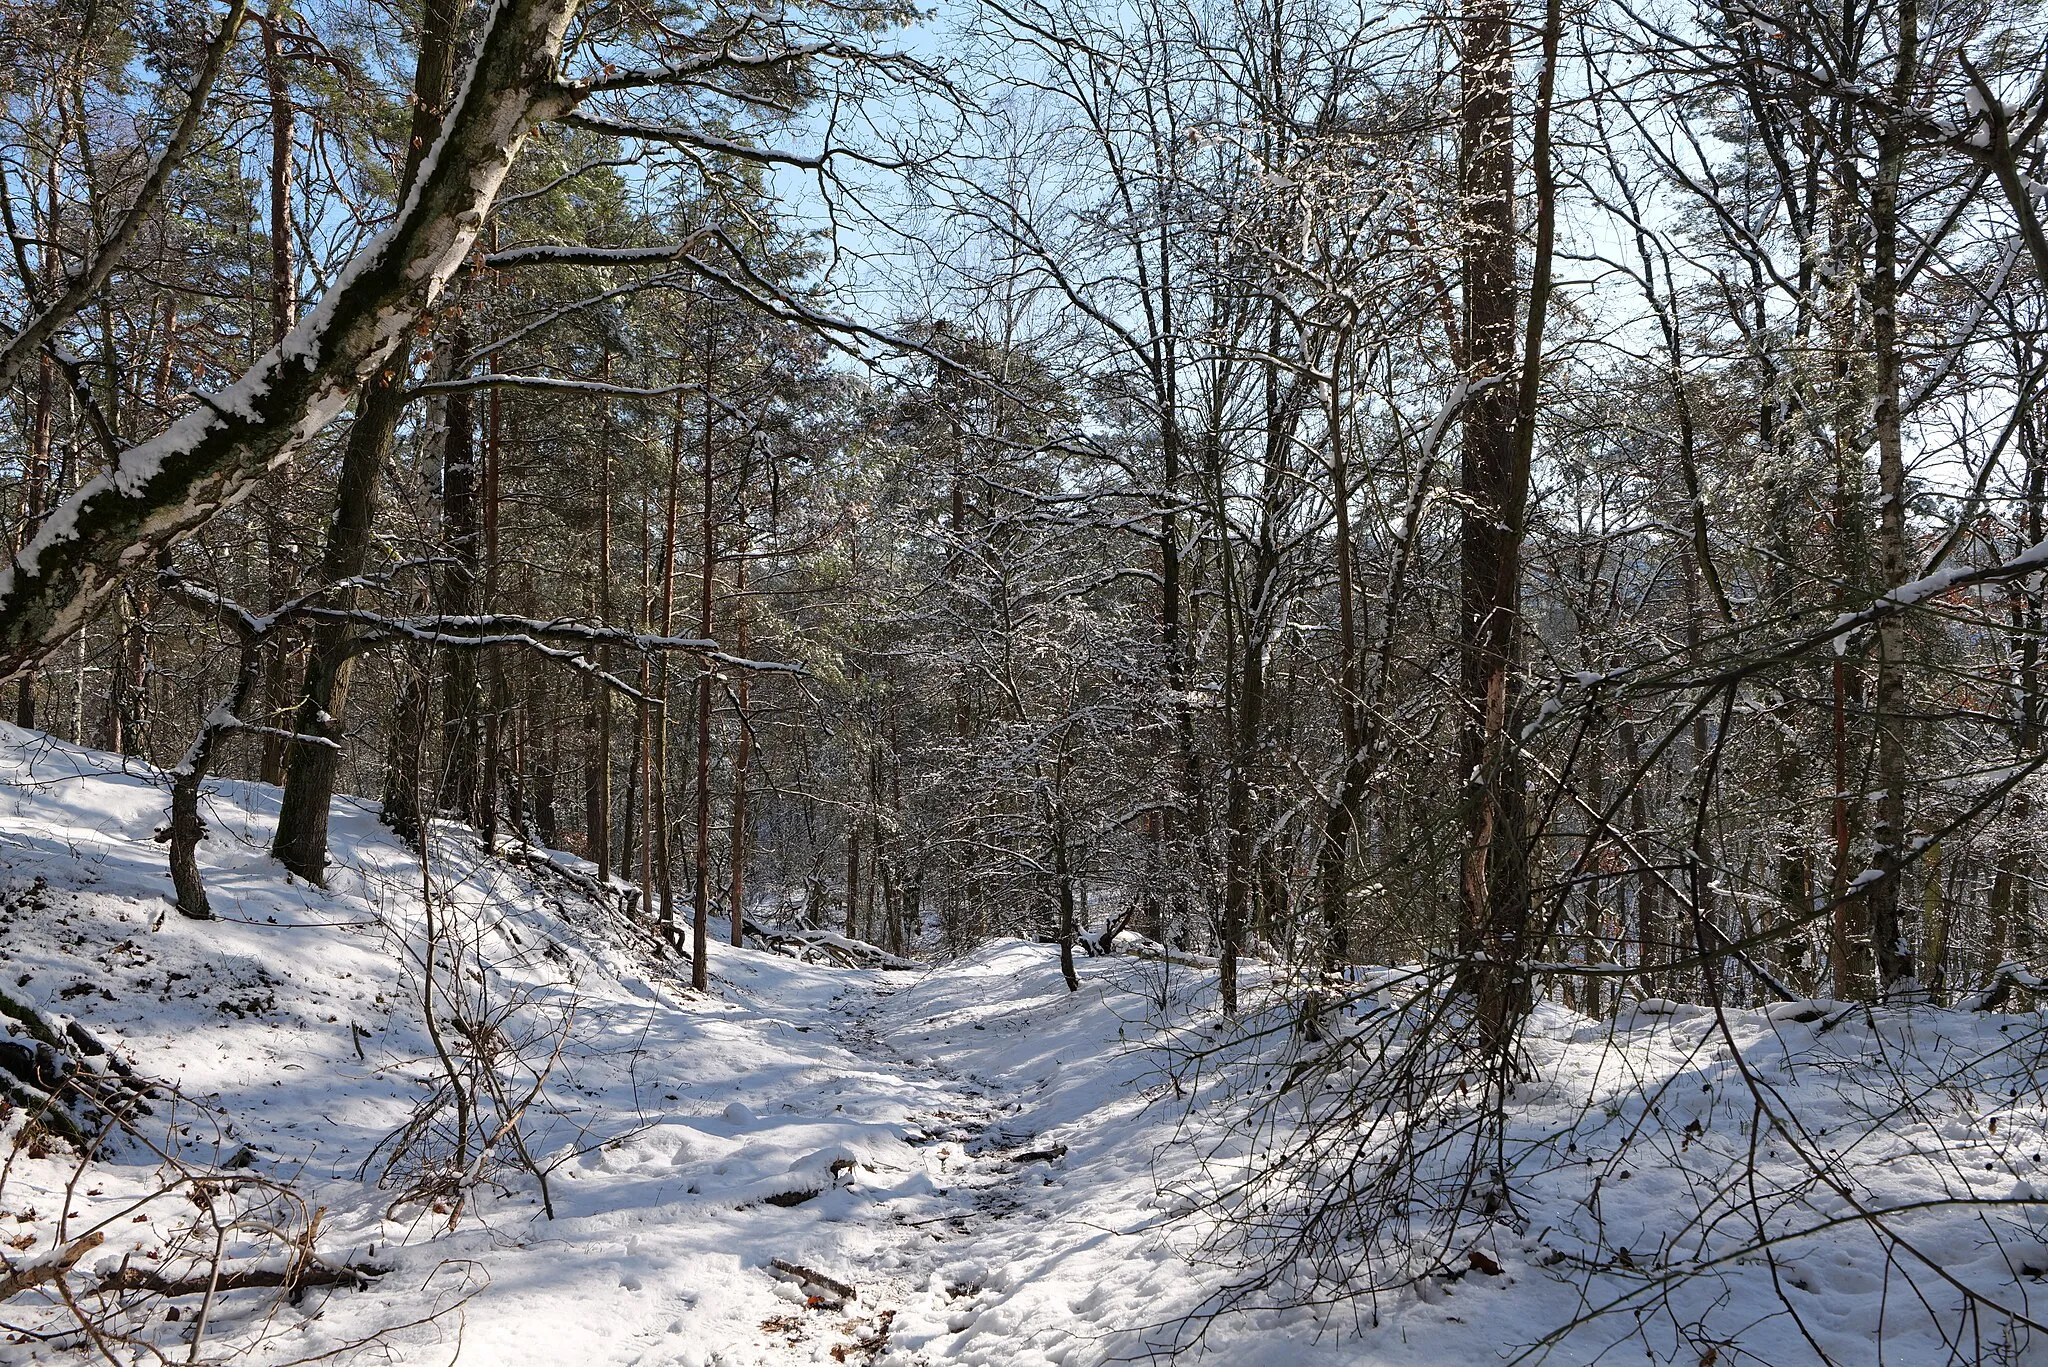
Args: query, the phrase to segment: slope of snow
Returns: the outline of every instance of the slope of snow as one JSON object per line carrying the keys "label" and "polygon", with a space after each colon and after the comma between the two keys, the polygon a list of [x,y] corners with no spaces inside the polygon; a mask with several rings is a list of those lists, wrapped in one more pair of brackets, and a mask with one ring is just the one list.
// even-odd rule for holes
{"label": "slope of snow", "polygon": [[[1204,1202],[1263,1141],[1246,1136],[1242,1087],[1278,1041],[1231,1068],[1189,1063],[1220,1039],[1201,970],[1122,956],[1081,961],[1082,991],[1069,995],[1049,947],[1003,940],[926,973],[857,971],[716,946],[712,994],[691,995],[652,938],[581,899],[569,882],[483,859],[468,832],[437,831],[428,871],[354,799],[336,803],[330,888],[295,882],[266,856],[278,794],[257,784],[214,783],[202,862],[221,920],[177,917],[154,831],[166,813],[162,778],[146,768],[0,727],[0,989],[100,1038],[146,1073],[173,1085],[141,1127],[186,1162],[294,1184],[320,1218],[323,1255],[386,1269],[367,1290],[318,1290],[293,1307],[260,1290],[224,1296],[207,1324],[204,1360],[296,1361],[326,1353],[376,1362],[761,1367],[807,1362],[1087,1367],[1175,1348],[1230,1367],[1475,1363],[1508,1359],[1595,1305],[1618,1311],[1563,1338],[1546,1362],[1869,1362],[1881,1327],[1887,1363],[2048,1362],[2039,1336],[1985,1308],[1963,1315],[1962,1286],[2032,1317],[2047,1264],[2040,1018],[1911,1011],[1774,1014],[1652,1007],[1608,1026],[1542,1007],[1509,1127],[1511,1217],[1459,1237],[1483,1254],[1359,1302],[1198,1317],[1235,1272],[1209,1260]],[[455,1213],[379,1184],[391,1137],[433,1088],[438,1064],[418,1007],[429,910],[468,952],[464,991],[497,1013],[515,1081],[556,1056],[524,1127],[555,1211],[517,1165]],[[209,1229],[190,1195],[157,1196],[165,1165],[143,1145],[117,1145],[82,1172],[61,1147],[33,1157],[14,1114],[0,1131],[0,1254],[24,1267],[98,1227],[105,1237],[71,1278],[79,1286],[122,1265],[171,1267],[182,1234]],[[44,1290],[6,1302],[0,1363],[80,1359],[68,1312]],[[1880,1243],[1854,1209],[1963,1198],[1896,1219],[1920,1260]],[[198,1296],[141,1330],[171,1359],[184,1360]],[[1826,1163],[1817,1177],[1758,1113],[1760,1087]],[[226,1239],[229,1269],[277,1255],[277,1241],[249,1227]],[[857,1289],[853,1300],[776,1267],[776,1260]],[[1743,1250],[1762,1223],[1775,1261]],[[149,1360],[113,1342],[114,1361]]]}

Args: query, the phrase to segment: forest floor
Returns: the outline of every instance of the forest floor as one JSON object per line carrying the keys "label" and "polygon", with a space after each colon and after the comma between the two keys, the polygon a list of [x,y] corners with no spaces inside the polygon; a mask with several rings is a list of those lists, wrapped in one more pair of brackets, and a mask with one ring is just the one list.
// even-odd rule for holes
{"label": "forest floor", "polygon": [[[433,879],[444,932],[467,949],[467,1012],[492,1018],[526,1067],[556,1057],[525,1125],[554,1208],[546,1217],[533,1176],[511,1167],[450,1221],[425,1201],[388,1209],[416,1164],[385,1174],[390,1137],[434,1090],[437,1063],[417,1010],[426,932],[420,863],[359,802],[338,802],[328,887],[294,881],[266,856],[277,792],[237,781],[212,784],[202,862],[220,920],[193,922],[170,911],[160,843],[166,788],[149,768],[0,726],[0,989],[90,1034],[178,1092],[140,1126],[184,1165],[287,1180],[324,1211],[319,1244],[328,1261],[386,1267],[370,1291],[318,1291],[297,1308],[238,1291],[211,1314],[205,1355],[287,1362],[375,1338],[380,1357],[413,1362],[664,1364],[942,1361],[1003,1367],[1100,1361],[1172,1332],[1194,1280],[1172,1247],[1153,1172],[1159,1062],[1140,1047],[1160,966],[1122,957],[1085,962],[1083,993],[1070,997],[1047,947],[1006,940],[930,973],[852,969],[715,944],[713,992],[690,993],[684,964],[584,899],[570,881],[481,857],[473,835],[447,828],[436,838]],[[37,1159],[17,1146],[0,1187],[0,1228],[19,1267],[98,1230],[106,1240],[78,1265],[88,1280],[123,1264],[189,1268],[193,1203],[161,1190],[165,1163],[144,1145],[117,1145],[83,1170],[62,1146]],[[76,1355],[62,1307],[28,1294],[8,1305],[0,1361],[62,1360]],[[195,1296],[144,1332],[175,1358],[190,1335]],[[229,1239],[227,1267],[261,1266],[274,1250],[252,1235]],[[851,1300],[777,1271],[775,1259],[853,1287]]]}
{"label": "forest floor", "polygon": [[[250,1213],[220,1237],[226,1272],[275,1266],[305,1230],[262,1203],[275,1182],[320,1211],[315,1243],[327,1262],[379,1268],[367,1290],[325,1288],[291,1305],[258,1288],[215,1297],[198,1361],[296,1362],[327,1354],[378,1362],[759,1367],[808,1362],[1088,1367],[1178,1348],[1229,1367],[1482,1363],[1506,1359],[1587,1308],[1622,1296],[1618,1311],[1568,1338],[1545,1361],[1943,1363],[2044,1361],[2010,1325],[1964,1309],[1842,1217],[1854,1201],[1962,1194],[1962,1216],[1914,1232],[1949,1275],[2023,1307],[2048,1267],[2039,1200],[2040,1114],[2040,1018],[1772,1014],[1654,1007],[1612,1026],[1545,1007],[1530,1037],[1545,1080],[1524,1094],[1520,1216],[1473,1257],[1371,1301],[1196,1318],[1231,1273],[1206,1259],[1201,1197],[1218,1168],[1249,1156],[1228,1091],[1196,1093],[1184,1064],[1213,1022],[1201,974],[1129,956],[1082,960],[1082,990],[1068,994],[1049,947],[1007,939],[923,972],[853,969],[716,946],[713,991],[693,995],[653,939],[581,897],[575,875],[482,858],[473,834],[442,829],[428,876],[362,803],[338,803],[329,886],[292,881],[265,854],[277,793],[254,784],[214,784],[203,862],[221,919],[195,922],[170,912],[160,844],[166,790],[155,771],[0,726],[0,989],[98,1040],[164,1086],[137,1134],[83,1165],[62,1145],[23,1144],[19,1108],[0,1126],[0,1254],[17,1270],[100,1233],[68,1281],[81,1287],[131,1268],[202,1272],[223,1209]],[[464,967],[434,976],[444,1030],[489,1035],[514,1102],[545,1073],[522,1127],[554,1213],[532,1172],[507,1165],[459,1208],[405,1189],[448,1157],[453,1112],[431,1109],[440,1068],[419,1008],[429,935]],[[1798,1185],[1760,1155],[1741,1072],[1771,1078],[1852,1177]],[[1799,1219],[1816,1229],[1780,1260],[1709,1259],[1699,1211],[1740,1224],[1725,1188],[1737,1172],[1763,1172],[1756,1219]],[[86,1360],[71,1312],[46,1286],[0,1306],[0,1363]],[[203,1296],[193,1294],[107,1321],[185,1361]],[[1912,1114],[1869,1125],[1906,1057],[1918,1061]],[[422,1144],[392,1165],[392,1136],[423,1117]],[[135,1347],[108,1340],[102,1360],[139,1361]]]}

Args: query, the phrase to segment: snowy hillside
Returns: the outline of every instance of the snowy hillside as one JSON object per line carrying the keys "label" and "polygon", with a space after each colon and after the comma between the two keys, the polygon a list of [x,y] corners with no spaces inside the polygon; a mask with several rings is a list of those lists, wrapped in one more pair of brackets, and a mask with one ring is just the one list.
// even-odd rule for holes
{"label": "snowy hillside", "polygon": [[[77,1258],[8,1298],[0,1362],[183,1359],[203,1322],[202,1360],[631,1364],[934,1363],[1082,1367],[1181,1346],[1196,1360],[1233,1364],[1460,1364],[1508,1358],[1610,1302],[1615,1312],[1560,1337],[1547,1361],[1862,1362],[1882,1320],[1887,1362],[2048,1361],[2011,1319],[1963,1306],[1965,1289],[2026,1315],[2044,1274],[2039,1018],[1934,1012],[1642,1010],[1616,1030],[1542,1007],[1509,1133],[1510,1209],[1452,1232],[1457,1257],[1418,1267],[1408,1287],[1317,1308],[1290,1306],[1284,1277],[1214,1323],[1197,1316],[1245,1272],[1216,1258],[1237,1211],[1211,1200],[1287,1136],[1245,1128],[1247,1088],[1282,1046],[1216,1035],[1206,974],[1146,957],[1086,959],[1071,997],[1049,947],[1006,939],[925,972],[852,970],[751,950],[715,949],[713,993],[690,995],[654,944],[550,873],[483,861],[466,831],[441,830],[427,868],[350,800],[335,810],[337,865],[326,891],[287,878],[263,852],[277,794],[252,784],[216,784],[202,861],[221,920],[197,923],[170,913],[160,845],[165,791],[152,771],[11,729],[0,735],[0,991],[161,1083],[135,1130],[87,1162],[10,1106],[0,1223],[9,1278]],[[530,1165],[505,1143],[481,1159],[449,1109],[422,1111],[446,1076],[420,1002],[432,990],[443,1050],[492,1060],[496,1114],[515,1115]],[[271,1287],[204,1285],[290,1265],[332,1274],[293,1303]],[[1912,1245],[1885,1247],[1855,1213],[1943,1200],[1896,1225]],[[1798,1146],[1758,1125],[1757,1087],[1805,1128]]]}

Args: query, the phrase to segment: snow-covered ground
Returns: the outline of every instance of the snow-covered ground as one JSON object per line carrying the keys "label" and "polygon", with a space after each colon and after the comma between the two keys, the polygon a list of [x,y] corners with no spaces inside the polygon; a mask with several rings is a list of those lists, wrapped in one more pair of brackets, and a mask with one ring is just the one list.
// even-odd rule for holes
{"label": "snow-covered ground", "polygon": [[[327,1262],[383,1268],[368,1289],[319,1289],[291,1306],[258,1289],[222,1296],[206,1323],[203,1360],[297,1361],[364,1343],[378,1362],[589,1365],[830,1362],[1085,1367],[1172,1348],[1231,1367],[1476,1363],[1510,1358],[1594,1306],[1620,1309],[1557,1342],[1551,1363],[2048,1362],[2004,1308],[2032,1317],[2043,1307],[2041,1018],[1940,1013],[1641,1011],[1612,1026],[1541,1008],[1510,1127],[1511,1212],[1410,1285],[1359,1304],[1249,1309],[1210,1323],[1195,1317],[1234,1273],[1205,1259],[1211,1193],[1258,1150],[1241,1125],[1246,1068],[1195,1075],[1185,1060],[1217,1036],[1199,971],[1126,956],[1081,961],[1082,991],[1067,993],[1049,947],[1005,940],[925,972],[855,970],[719,946],[710,995],[691,995],[653,940],[584,901],[572,881],[480,856],[467,832],[440,831],[428,870],[352,799],[337,803],[330,887],[294,882],[265,854],[277,793],[254,784],[214,784],[202,861],[220,920],[195,923],[171,912],[160,844],[166,792],[153,771],[0,726],[0,987],[171,1085],[138,1129],[221,1186],[199,1201],[190,1182],[166,1195],[162,1154],[121,1144],[82,1170],[62,1145],[24,1145],[18,1108],[1,1128],[0,1252],[16,1270],[101,1232],[65,1284],[82,1288],[126,1266],[189,1269],[178,1253],[224,1209],[253,1209],[264,1189],[227,1190],[237,1178],[289,1182],[320,1215],[316,1246]],[[465,965],[433,981],[491,1027],[518,1095],[547,1066],[522,1128],[547,1188],[515,1164],[475,1201],[395,1203],[418,1160],[385,1177],[392,1137],[433,1092],[440,1067],[419,1007],[429,932]],[[0,1362],[83,1360],[72,1319],[47,1284],[0,1305]],[[184,1361],[200,1295],[158,1305],[142,1334]],[[228,1272],[277,1259],[278,1239],[247,1222],[222,1236]],[[1947,1200],[1891,1222],[1910,1245],[1885,1245],[1856,1209]],[[102,1360],[137,1360],[136,1348],[107,1341]],[[1966,1314],[1964,1287],[1992,1299]]]}

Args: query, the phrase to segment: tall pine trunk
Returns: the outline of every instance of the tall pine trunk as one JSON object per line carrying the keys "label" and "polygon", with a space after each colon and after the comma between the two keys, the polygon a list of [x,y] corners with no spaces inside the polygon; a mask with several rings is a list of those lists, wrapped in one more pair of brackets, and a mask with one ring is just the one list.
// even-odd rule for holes
{"label": "tall pine trunk", "polygon": [[[1901,414],[1901,342],[1898,316],[1900,251],[1899,200],[1907,146],[1905,130],[1898,120],[1888,120],[1879,141],[1879,165],[1870,208],[1874,258],[1869,285],[1874,362],[1875,426],[1879,450],[1878,552],[1882,582],[1888,591],[1911,578],[1906,522],[1907,490]],[[1879,879],[1872,887],[1867,902],[1877,997],[1912,984],[1916,974],[1901,918],[1901,884],[1905,867],[1908,766],[1905,623],[1896,613],[1879,621],[1876,633],[1877,668],[1875,690],[1878,794],[1871,823]],[[1918,41],[1918,0],[1900,0],[1899,48],[1892,100],[1910,100],[1915,83]]]}
{"label": "tall pine trunk", "polygon": [[[695,853],[691,974],[693,988],[708,988],[708,946],[710,903],[710,755],[712,671],[701,664],[696,688]],[[712,347],[707,328],[704,362],[704,409],[701,458],[702,491],[698,635],[705,640],[712,637],[716,564],[713,453]]]}
{"label": "tall pine trunk", "polygon": [[[388,360],[362,388],[342,459],[334,511],[329,527],[320,571],[322,584],[354,579],[367,567],[379,485],[404,408],[411,349],[409,329]],[[329,809],[339,768],[339,750],[326,745],[301,742],[290,746],[283,798],[272,852],[287,868],[312,882],[323,882],[327,854]],[[402,203],[416,181],[426,152],[438,137],[451,82],[459,0],[426,0],[415,74],[408,151],[397,194]],[[348,626],[332,622],[313,629],[293,727],[303,735],[341,742],[353,642]],[[356,594],[346,591],[335,595],[334,606],[353,606]]]}
{"label": "tall pine trunk", "polygon": [[[270,238],[269,302],[272,346],[281,342],[297,316],[296,280],[293,262],[293,226],[290,214],[294,112],[281,42],[282,12],[276,4],[259,21],[263,69],[269,106],[270,142],[268,233]],[[287,538],[279,502],[282,491],[266,489],[260,493],[271,574],[271,601],[274,606],[284,597],[284,544]],[[282,641],[273,642],[264,666],[263,692],[274,713],[288,710],[288,659]],[[259,773],[263,782],[280,785],[286,778],[287,745],[282,737],[267,733],[263,738]]]}
{"label": "tall pine trunk", "polygon": [[1533,144],[1537,196],[1535,269],[1518,360],[1513,92],[1514,61],[1510,0],[1467,0],[1462,19],[1461,111],[1465,362],[1472,382],[1485,386],[1465,408],[1461,479],[1466,505],[1461,535],[1459,648],[1463,851],[1460,875],[1460,986],[1474,998],[1481,1037],[1503,1059],[1530,998],[1526,969],[1531,900],[1526,802],[1518,725],[1521,556],[1548,290],[1554,198],[1549,162],[1549,113],[1561,27],[1559,0],[1547,4]]}

